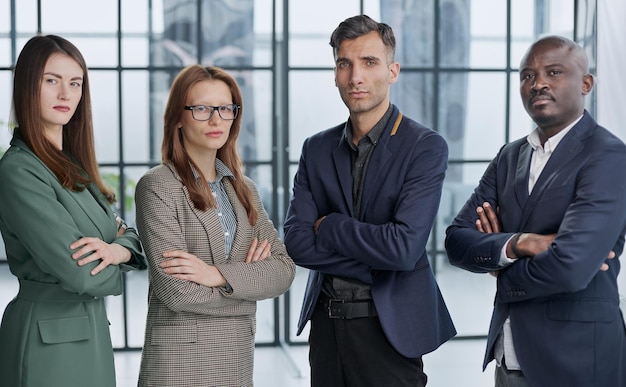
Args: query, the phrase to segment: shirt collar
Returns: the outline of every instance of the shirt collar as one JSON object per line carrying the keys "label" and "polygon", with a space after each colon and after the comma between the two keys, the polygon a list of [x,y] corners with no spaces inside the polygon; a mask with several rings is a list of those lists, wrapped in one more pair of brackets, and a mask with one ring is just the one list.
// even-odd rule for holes
{"label": "shirt collar", "polygon": [[[382,134],[390,119],[393,112],[393,108],[391,104],[390,104],[388,109],[384,115],[364,137],[368,137],[372,144],[377,144]],[[356,150],[357,147],[353,143],[353,134],[351,122],[349,118],[344,128],[344,137],[345,139],[353,150]]]}
{"label": "shirt collar", "polygon": [[[230,177],[234,178],[234,175],[230,170],[221,160],[216,158],[215,160],[216,174],[216,178],[214,182],[219,182],[225,177]],[[197,180],[200,176],[198,171],[192,166],[194,165],[190,165],[195,179]]]}
{"label": "shirt collar", "polygon": [[[555,135],[551,137],[544,143],[543,150],[546,152],[552,152],[568,132],[582,119],[583,115],[581,116]],[[538,130],[536,127],[527,137],[527,141],[536,152],[541,147],[541,142]]]}

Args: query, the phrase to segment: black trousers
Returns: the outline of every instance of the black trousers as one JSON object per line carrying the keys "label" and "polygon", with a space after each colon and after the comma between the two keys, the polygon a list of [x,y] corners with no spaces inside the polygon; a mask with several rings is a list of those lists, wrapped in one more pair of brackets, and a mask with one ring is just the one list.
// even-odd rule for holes
{"label": "black trousers", "polygon": [[378,317],[373,317],[350,319],[332,319],[328,317],[328,312],[319,302],[311,320],[311,326],[309,340],[310,349],[309,356],[311,371],[311,387],[382,387],[421,387],[426,386],[427,377],[423,370],[422,358],[407,358],[401,355],[391,346],[382,329]]}

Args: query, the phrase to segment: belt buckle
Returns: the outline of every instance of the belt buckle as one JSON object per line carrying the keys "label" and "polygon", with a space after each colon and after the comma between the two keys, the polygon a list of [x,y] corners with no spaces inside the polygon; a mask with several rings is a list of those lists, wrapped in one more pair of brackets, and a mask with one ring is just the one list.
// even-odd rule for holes
{"label": "belt buckle", "polygon": [[345,300],[339,299],[329,299],[328,302],[328,317],[331,319],[339,319],[346,318],[339,315],[333,314],[333,303],[336,304],[345,304]]}

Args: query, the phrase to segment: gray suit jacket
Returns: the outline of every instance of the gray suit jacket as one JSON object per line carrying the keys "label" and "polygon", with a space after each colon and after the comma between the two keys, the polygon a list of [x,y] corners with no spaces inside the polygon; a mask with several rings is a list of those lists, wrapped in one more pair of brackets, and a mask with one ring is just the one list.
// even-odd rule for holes
{"label": "gray suit jacket", "polygon": [[[256,187],[250,179],[245,178],[253,193],[253,202],[260,214],[256,226],[250,225],[244,208],[238,200],[229,179],[224,179],[224,186],[236,215],[238,226],[230,254],[226,257],[222,227],[214,210],[200,211],[195,208],[172,165],[160,165],[147,172],[140,180],[136,189],[137,217],[138,228],[149,262],[150,289],[146,332],[139,379],[139,386],[252,386],[256,301],[276,297],[289,289],[295,274],[295,267],[261,203]],[[232,287],[232,292],[223,288],[207,287],[175,278],[164,273],[159,266],[163,259],[163,252],[175,249],[188,251],[204,261],[217,267]],[[249,264],[243,262],[254,237],[268,240],[272,247],[271,257]]]}

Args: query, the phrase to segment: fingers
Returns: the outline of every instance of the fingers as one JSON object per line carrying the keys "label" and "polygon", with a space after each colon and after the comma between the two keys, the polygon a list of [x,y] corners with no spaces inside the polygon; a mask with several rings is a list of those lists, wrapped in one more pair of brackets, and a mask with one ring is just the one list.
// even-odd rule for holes
{"label": "fingers", "polygon": [[499,233],[501,231],[500,228],[500,224],[497,215],[496,211],[493,208],[488,202],[483,203],[483,207],[491,229],[492,230],[491,232]]}
{"label": "fingers", "polygon": [[271,244],[266,240],[261,241],[263,242],[258,243],[258,239],[254,238],[245,260],[246,263],[250,263],[268,258],[271,254]]}
{"label": "fingers", "polygon": [[483,207],[478,207],[476,210],[478,216],[478,220],[476,222],[477,226],[477,230],[480,223],[480,229],[478,230],[484,233],[492,233],[493,231],[492,227]]}

